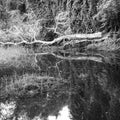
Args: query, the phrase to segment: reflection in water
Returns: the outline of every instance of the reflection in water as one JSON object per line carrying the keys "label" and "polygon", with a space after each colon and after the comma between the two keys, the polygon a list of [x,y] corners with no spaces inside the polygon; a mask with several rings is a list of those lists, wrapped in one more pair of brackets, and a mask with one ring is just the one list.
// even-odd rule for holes
{"label": "reflection in water", "polygon": [[59,114],[57,118],[55,117],[57,116],[50,116],[49,115],[48,120],[70,120],[70,112],[68,106],[64,106],[60,112],[59,110]]}
{"label": "reflection in water", "polygon": [[[60,60],[53,57],[54,56],[46,55],[44,56],[37,56],[36,61],[37,59],[37,64],[41,69],[35,73],[31,74],[26,72],[18,75],[17,74],[9,76],[2,77],[1,80],[3,85],[0,89],[2,89],[1,96],[0,100],[3,104],[7,104],[3,101],[8,100],[14,100],[16,104],[15,106],[14,114],[10,115],[7,120],[40,120],[38,119],[45,120],[71,120],[69,119],[76,120],[120,120],[120,65],[112,65],[103,63],[99,63],[91,61],[79,61],[71,60],[73,61],[64,60]],[[3,83],[7,80],[7,85]],[[6,119],[1,119],[4,120]]]}

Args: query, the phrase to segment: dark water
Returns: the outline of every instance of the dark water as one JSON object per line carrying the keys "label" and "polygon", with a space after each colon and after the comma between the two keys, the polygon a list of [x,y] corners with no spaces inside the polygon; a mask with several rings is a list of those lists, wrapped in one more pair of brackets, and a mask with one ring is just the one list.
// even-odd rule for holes
{"label": "dark water", "polygon": [[[31,120],[36,116],[40,116],[43,120],[47,120],[48,116],[52,115],[54,116],[58,116],[60,111],[64,106],[68,106],[71,116],[71,120],[120,120],[120,66],[116,64],[102,63],[91,61],[86,60],[82,61],[76,60],[65,60],[59,59],[54,56],[50,54],[44,55],[36,55],[38,56],[30,55],[28,56],[24,55],[24,57],[20,55],[17,59],[17,62],[15,59],[9,60],[3,64],[1,59],[0,76],[0,83],[1,85],[0,90],[1,94],[0,95],[0,99],[1,103],[5,103],[7,101],[16,101],[16,107],[14,111],[14,114],[7,118],[12,120],[13,118],[18,119],[22,113],[26,113],[26,116]],[[17,68],[16,66],[17,63]]]}

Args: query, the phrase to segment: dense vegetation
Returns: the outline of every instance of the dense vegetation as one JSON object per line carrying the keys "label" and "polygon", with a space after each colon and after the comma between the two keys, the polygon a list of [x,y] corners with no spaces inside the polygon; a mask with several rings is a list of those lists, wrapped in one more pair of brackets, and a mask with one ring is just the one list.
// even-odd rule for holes
{"label": "dense vegetation", "polygon": [[[0,0],[0,102],[6,104],[6,101],[15,101],[16,104],[14,114],[9,116],[5,116],[0,112],[1,119],[4,120],[14,119],[19,120],[21,115],[23,120],[31,120],[38,116],[39,116],[46,120],[49,115],[53,115],[58,116],[58,113],[64,105],[68,105],[73,120],[120,120],[120,73],[120,4],[120,0]],[[2,104],[0,104],[0,110],[2,110]]]}
{"label": "dense vegetation", "polygon": [[[15,17],[17,10],[20,15],[19,17],[23,18],[22,19],[22,22],[27,22],[30,20],[29,15],[33,13],[36,21],[39,20],[42,25],[46,27],[50,26],[55,25],[55,19],[58,14],[62,12],[63,12],[63,15],[67,15],[64,13],[68,12],[68,15],[70,19],[70,25],[69,23],[71,29],[73,33],[92,33],[98,31],[104,31],[108,32],[112,31],[117,32],[119,31],[119,18],[120,4],[119,0],[73,0],[47,0],[1,0],[0,5],[1,3],[1,15],[0,13],[1,21],[3,23],[1,27],[2,28],[10,27],[10,20],[14,21],[18,16],[16,16]],[[66,16],[60,16],[63,17],[68,17]],[[12,19],[14,16],[14,20]],[[64,22],[66,21],[62,21],[60,22]]]}

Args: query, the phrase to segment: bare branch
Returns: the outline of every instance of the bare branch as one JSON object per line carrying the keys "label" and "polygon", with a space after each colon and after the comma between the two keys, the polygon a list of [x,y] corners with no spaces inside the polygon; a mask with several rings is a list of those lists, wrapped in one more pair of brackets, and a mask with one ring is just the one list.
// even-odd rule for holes
{"label": "bare branch", "polygon": [[97,62],[101,62],[99,63],[103,62],[102,57],[94,56],[86,56],[72,57],[65,57],[57,55],[53,53],[52,54],[52,55],[60,59],[69,60],[91,60]]}
{"label": "bare branch", "polygon": [[4,44],[3,45],[6,44],[12,44],[16,45],[24,43],[28,44],[39,43],[49,45],[51,45],[57,42],[59,42],[64,39],[80,40],[80,42],[89,41],[93,41],[93,42],[97,41],[101,41],[100,37],[101,39],[102,37],[102,33],[100,32],[92,34],[75,34],[62,36],[57,38],[52,41],[48,42],[50,41],[46,41],[36,40],[32,42],[23,41],[18,43],[9,42],[5,42],[5,44],[4,42],[0,42],[0,44]]}

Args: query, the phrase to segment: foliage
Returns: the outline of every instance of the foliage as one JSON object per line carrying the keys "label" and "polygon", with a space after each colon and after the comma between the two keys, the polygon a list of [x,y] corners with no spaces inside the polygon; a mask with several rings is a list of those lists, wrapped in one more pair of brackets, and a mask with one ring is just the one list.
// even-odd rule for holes
{"label": "foliage", "polygon": [[[18,29],[16,30],[20,32],[15,33],[19,36],[21,36],[25,40],[31,39],[30,40],[37,38],[44,38],[41,40],[46,40],[45,36],[52,30],[58,34],[61,35],[75,33],[92,33],[100,31],[105,32],[117,32],[118,35],[119,27],[119,13],[120,9],[119,7],[120,5],[119,0],[118,1],[110,0],[102,0],[104,1],[98,0],[59,0],[41,0],[34,0],[36,1],[30,0],[25,0],[19,1],[17,0],[15,1],[8,0],[1,3],[1,11],[2,9],[1,16],[2,24],[1,29],[3,28],[2,26],[9,31],[14,32],[10,30],[14,29],[11,27],[13,26]],[[62,17],[67,20],[62,22],[58,22]],[[46,31],[45,35],[41,36],[39,35],[44,34],[44,32]]]}
{"label": "foliage", "polygon": [[101,29],[102,30],[106,32],[115,31],[115,32],[119,31],[120,25],[119,21],[120,21],[119,17],[120,15],[120,1],[118,0],[103,0],[101,3],[101,1],[99,2],[98,11],[96,15],[93,17],[96,18],[101,24],[102,22]]}
{"label": "foliage", "polygon": [[31,14],[30,9],[32,10],[36,17],[35,19],[44,21],[44,22],[45,27],[49,26],[45,24],[50,23],[48,24],[53,26],[56,24],[55,21],[56,16],[60,13],[61,15],[61,12],[69,12],[69,16],[71,20],[69,23],[70,23],[69,27],[71,28],[73,33],[92,33],[98,31],[104,31],[108,32],[113,31],[118,31],[119,29],[119,13],[120,9],[119,7],[120,5],[119,0],[113,1],[115,0],[102,0],[104,1],[98,0],[74,0],[76,1],[68,0],[43,0],[34,0],[36,1],[30,0],[25,0],[17,1],[19,0],[13,1],[9,0],[3,1],[1,0],[1,19],[4,25],[3,19],[4,21],[6,20],[6,25],[10,26],[8,25],[11,23],[7,23],[8,20],[9,22],[9,18],[16,21],[19,19],[20,21],[20,18],[17,19],[17,17],[12,18],[10,17],[12,13],[12,17],[16,12],[14,11],[18,11],[19,12],[21,17],[24,15],[23,19],[24,19],[22,22],[26,19],[28,21],[29,18],[25,18],[30,16],[26,16],[25,14]]}
{"label": "foliage", "polygon": [[96,31],[97,31],[97,27],[94,25],[96,25],[94,20],[93,19],[93,15],[95,15],[97,11],[96,12],[97,7],[96,9],[97,5],[97,1],[95,0],[90,0],[92,1],[86,0],[75,0],[72,6],[71,15],[71,28],[74,34],[75,33],[92,33]]}

